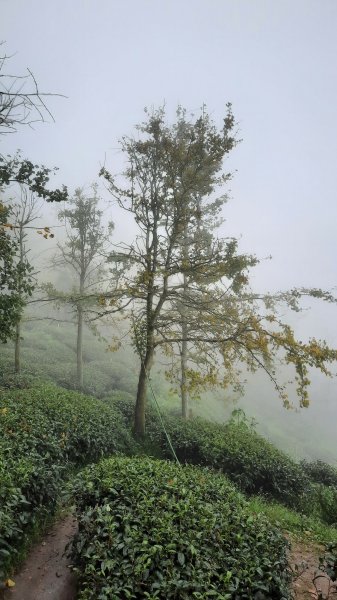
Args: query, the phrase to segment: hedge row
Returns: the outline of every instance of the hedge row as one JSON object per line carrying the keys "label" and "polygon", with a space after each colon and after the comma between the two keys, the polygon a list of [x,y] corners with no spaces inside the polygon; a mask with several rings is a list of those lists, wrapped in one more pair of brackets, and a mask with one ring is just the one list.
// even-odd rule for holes
{"label": "hedge row", "polygon": [[189,465],[180,467],[173,463],[145,458],[117,458],[109,459],[87,469],[79,475],[75,483],[75,493],[79,523],[79,531],[73,549],[73,560],[79,580],[79,600],[109,600],[146,598],[150,600],[170,599],[174,600],[201,599],[225,600],[234,599],[286,599],[290,597],[288,592],[289,574],[286,555],[287,541],[262,515],[253,516],[248,512],[244,498],[223,475]]}
{"label": "hedge row", "polygon": [[[298,463],[274,446],[245,423],[236,424],[232,422],[224,424],[217,424],[197,418],[187,421],[165,414],[164,421],[179,460],[184,463],[207,466],[220,471],[226,475],[245,493],[251,495],[261,494],[307,514],[315,515],[329,524],[337,523],[337,471],[331,466],[319,461],[311,463],[307,462]],[[171,452],[155,409],[149,405],[147,413],[147,449],[150,448],[156,456],[163,458],[172,458]],[[116,392],[106,401],[113,404],[123,415],[125,426],[128,427],[133,417],[133,403],[126,393]]]}
{"label": "hedge row", "polygon": [[[263,494],[294,508],[300,508],[311,488],[310,479],[301,466],[245,424],[217,424],[198,418],[186,421],[165,414],[164,423],[180,462],[210,467],[223,472],[246,494]],[[146,437],[162,458],[171,458],[171,452],[156,412],[153,408],[148,407]],[[125,426],[129,426],[133,411],[132,403],[125,394],[115,394],[110,401],[124,415]]]}
{"label": "hedge row", "polygon": [[122,417],[117,410],[98,401],[80,394],[66,391],[48,384],[29,389],[3,391],[0,396],[0,581],[7,575],[20,547],[24,546],[30,532],[43,516],[54,511],[60,496],[61,485],[68,473],[75,468],[93,461],[97,461],[104,455],[120,452],[130,453],[135,445],[130,435],[124,427]]}

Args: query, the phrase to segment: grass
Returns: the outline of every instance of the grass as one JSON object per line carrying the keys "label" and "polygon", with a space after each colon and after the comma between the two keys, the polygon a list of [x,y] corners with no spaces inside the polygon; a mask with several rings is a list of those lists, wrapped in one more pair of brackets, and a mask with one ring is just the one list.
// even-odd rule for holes
{"label": "grass", "polygon": [[279,528],[286,533],[290,533],[302,541],[311,542],[309,541],[318,542],[324,544],[333,543],[337,542],[337,528],[323,523],[320,519],[305,515],[290,509],[278,503],[267,500],[259,496],[255,496],[249,500],[249,509],[252,514],[262,514],[266,516],[271,523]]}

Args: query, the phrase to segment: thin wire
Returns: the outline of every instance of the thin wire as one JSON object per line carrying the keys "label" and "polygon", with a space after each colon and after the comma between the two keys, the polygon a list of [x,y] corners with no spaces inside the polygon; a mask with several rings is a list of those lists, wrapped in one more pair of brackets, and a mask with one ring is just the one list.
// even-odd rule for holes
{"label": "thin wire", "polygon": [[[177,456],[172,443],[169,435],[166,429],[162,416],[156,396],[153,388],[152,383],[147,371],[142,357],[140,347],[139,349],[138,345],[136,341],[136,346],[140,359],[143,368],[145,373],[146,378],[148,381],[149,385],[155,404],[159,419],[167,440],[169,446],[173,456],[177,464],[181,467],[181,464]],[[135,329],[135,318],[132,310],[131,315],[132,320],[134,331]]]}
{"label": "thin wire", "polygon": [[165,427],[165,426],[156,396],[154,392],[151,380],[148,374],[144,364],[143,360],[141,359],[146,376],[147,379],[154,399],[159,418],[166,437],[168,443],[173,456],[178,465],[181,466],[181,464],[177,456],[171,441],[171,439]]}

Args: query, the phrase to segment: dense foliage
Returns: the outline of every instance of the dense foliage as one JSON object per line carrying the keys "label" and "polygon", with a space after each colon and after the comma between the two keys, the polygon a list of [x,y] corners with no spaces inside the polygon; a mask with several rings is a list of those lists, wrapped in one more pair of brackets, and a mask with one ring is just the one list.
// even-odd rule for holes
{"label": "dense foliage", "polygon": [[31,294],[33,289],[31,274],[32,269],[27,260],[18,260],[18,243],[11,233],[9,222],[11,218],[11,208],[0,203],[0,342],[5,342],[13,335],[16,324],[20,318],[24,304],[22,296]]}
{"label": "dense foliage", "polygon": [[[245,493],[251,495],[260,494],[301,512],[318,518],[331,525],[336,523],[337,507],[337,488],[332,484],[335,471],[333,467],[320,461],[311,463],[307,462],[298,463],[257,433],[246,422],[236,423],[232,421],[225,424],[216,424],[199,418],[187,421],[164,414],[165,426],[179,460],[184,463],[206,466],[220,471],[226,475]],[[172,453],[155,409],[148,407],[147,436],[145,444],[146,451],[160,458],[172,458]],[[126,428],[132,422],[133,405],[126,393],[115,394],[107,402],[111,402],[124,416]]]}
{"label": "dense foliage", "polygon": [[43,515],[53,513],[60,495],[61,483],[72,469],[98,459],[104,455],[116,452],[130,452],[133,447],[132,439],[123,426],[118,412],[96,400],[49,385],[42,385],[34,388],[9,391],[3,391],[0,395],[0,556],[0,580],[4,577],[18,550],[25,541],[26,536],[34,525]]}
{"label": "dense foliage", "polygon": [[333,582],[337,581],[337,543],[331,543],[326,545],[326,550],[323,557],[320,558],[320,569],[326,573],[330,577]]}
{"label": "dense foliage", "polygon": [[74,558],[79,578],[79,598],[96,600],[137,598],[160,599],[186,599],[275,598],[288,598],[287,586],[289,579],[286,556],[287,543],[280,533],[276,530],[260,514],[254,517],[246,510],[243,498],[222,475],[191,466],[180,467],[175,464],[147,459],[112,458],[85,470],[76,480],[75,491],[79,520],[79,532],[74,547]]}
{"label": "dense foliage", "polygon": [[[310,481],[298,464],[245,424],[226,423],[222,425],[199,419],[194,419],[186,421],[165,415],[165,425],[173,444],[176,453],[180,461],[214,468],[221,471],[236,483],[243,492],[250,494],[257,494],[261,493],[293,507],[300,507],[310,488]],[[171,454],[169,446],[155,410],[151,408],[148,412],[147,437],[163,458],[170,458]],[[114,401],[124,415],[126,425],[132,417],[132,406],[126,399]]]}
{"label": "dense foliage", "polygon": [[310,462],[308,461],[302,461],[301,465],[303,469],[311,479],[317,483],[335,487],[337,490],[337,469],[330,465],[320,460]]}

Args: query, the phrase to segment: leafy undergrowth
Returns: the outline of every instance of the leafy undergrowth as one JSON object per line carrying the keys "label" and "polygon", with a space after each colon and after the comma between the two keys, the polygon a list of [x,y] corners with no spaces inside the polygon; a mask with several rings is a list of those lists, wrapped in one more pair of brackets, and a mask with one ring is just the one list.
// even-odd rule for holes
{"label": "leafy undergrowth", "polygon": [[[78,568],[84,572],[82,598],[212,598],[253,598],[259,591],[260,597],[286,598],[287,572],[281,577],[281,569],[284,543],[275,528],[294,533],[301,538],[336,544],[337,530],[326,525],[336,523],[337,509],[336,469],[323,463],[296,463],[245,424],[218,425],[198,419],[186,422],[165,414],[165,422],[180,461],[213,469],[213,473],[190,466],[179,469],[173,464],[146,459],[133,461],[118,459],[88,471],[76,482],[82,526],[76,548]],[[19,386],[15,389],[3,389],[0,394],[0,580],[6,577],[46,518],[54,514],[66,479],[77,469],[104,456],[118,453],[131,455],[139,453],[140,449],[131,436],[130,431],[134,400],[130,394],[117,391],[104,402],[48,384],[37,384],[24,377],[6,382],[6,387]],[[147,423],[147,436],[142,446],[143,454],[169,459],[170,451],[156,413],[149,409]],[[137,564],[137,578],[131,581],[143,595],[134,597],[121,573],[125,566],[126,579],[133,559]],[[246,494],[264,496],[246,501],[222,475],[226,475]],[[125,585],[122,592],[104,591],[107,576],[116,578],[108,585]],[[191,573],[190,568],[198,586],[191,591],[187,584]],[[246,552],[246,564],[237,556]],[[268,585],[266,577],[270,570],[273,574]],[[110,530],[118,532],[117,542]],[[112,514],[111,506],[121,511]],[[142,546],[141,536],[149,541]],[[157,566],[163,562],[163,573]],[[118,485],[119,476],[124,487]],[[131,511],[137,516],[132,521]]]}
{"label": "leafy undergrowth", "polygon": [[180,467],[173,463],[145,458],[126,458],[116,457],[85,469],[75,480],[75,493],[79,522],[79,532],[73,548],[73,559],[79,578],[79,600],[132,599],[201,599],[210,598],[217,600],[244,598],[274,599],[289,598],[288,587],[290,576],[287,566],[287,542],[277,529],[262,515],[252,516],[243,497],[223,475],[193,466]]}
{"label": "leafy undergrowth", "polygon": [[44,519],[55,512],[64,480],[75,469],[90,462],[99,460],[102,456],[119,452],[130,453],[135,445],[130,435],[125,429],[120,415],[117,410],[107,406],[98,400],[46,384],[28,389],[19,389],[4,391],[0,394],[0,547],[0,580],[5,578],[25,547]]}
{"label": "leafy undergrowth", "polygon": [[[260,495],[331,525],[337,522],[337,471],[331,466],[321,462],[309,463],[298,463],[286,454],[279,450],[245,423],[238,424],[231,422],[224,424],[217,424],[197,418],[187,421],[164,414],[164,421],[176,453],[181,462],[204,466],[219,470],[227,476],[247,495]],[[172,458],[171,451],[156,412],[153,408],[149,407],[147,419],[146,449],[151,451],[156,456],[162,458]],[[112,403],[124,416],[126,428],[132,419],[133,409],[129,396],[123,393],[115,393],[107,403]]]}

